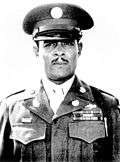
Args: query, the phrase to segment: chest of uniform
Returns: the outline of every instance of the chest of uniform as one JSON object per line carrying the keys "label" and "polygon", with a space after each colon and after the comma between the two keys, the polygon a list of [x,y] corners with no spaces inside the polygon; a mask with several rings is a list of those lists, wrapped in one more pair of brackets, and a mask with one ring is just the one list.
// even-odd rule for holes
{"label": "chest of uniform", "polygon": [[[47,147],[50,152],[51,156],[55,162],[59,158],[63,160],[67,158],[72,161],[74,159],[75,161],[79,160],[84,157],[89,158],[85,160],[91,161],[89,160],[94,158],[92,156],[97,156],[96,152],[101,154],[101,158],[104,155],[105,149],[109,145],[108,141],[107,130],[108,130],[107,125],[107,121],[105,122],[103,114],[100,108],[94,105],[88,105],[84,108],[80,106],[76,110],[70,109],[67,107],[67,108],[72,111],[61,114],[54,118],[51,114],[51,120],[48,120],[48,114],[41,115],[40,112],[35,112],[28,108],[33,104],[30,100],[27,104],[21,103],[17,103],[12,110],[10,116],[11,129],[11,133],[10,138],[17,142],[18,141],[26,147],[31,146],[32,144],[33,150],[36,145],[38,150],[35,151],[40,150],[39,145],[41,148],[42,146],[44,153]],[[46,113],[50,113],[47,110]],[[65,105],[62,107],[65,108]],[[37,145],[38,142],[38,147]]]}
{"label": "chest of uniform", "polygon": [[43,119],[28,110],[24,111],[26,112],[19,114],[18,112],[18,115],[13,113],[14,119],[13,117],[11,121],[12,129],[12,136],[13,136],[25,144],[26,144],[32,141],[40,139],[45,139],[48,124],[50,128],[48,133],[51,137],[53,140],[55,136],[57,139],[65,138],[72,138],[84,141],[87,143],[91,143],[96,140],[100,138],[104,138],[106,135],[106,124],[103,118],[101,111],[99,113],[98,109],[93,115],[93,110],[89,111],[89,114],[85,111],[75,111],[67,114],[55,119],[50,123],[48,123]]}
{"label": "chest of uniform", "polygon": [[108,121],[104,120],[102,112],[100,109],[96,109],[98,110],[81,110],[72,112],[59,118],[54,120],[52,126],[52,132],[53,136],[58,136],[60,139],[62,134],[62,139],[64,135],[66,137],[64,138],[68,138],[71,137],[75,139],[81,140],[87,143],[91,143],[98,139],[106,137],[108,132],[107,127],[107,122]]}
{"label": "chest of uniform", "polygon": [[[68,158],[69,160],[67,161],[80,161],[82,158],[82,161],[94,161],[95,157],[98,161],[98,156],[99,154],[99,159],[110,158],[111,158],[109,154],[108,156],[107,149],[110,153],[112,149],[111,147],[110,140],[106,133],[105,123],[104,120],[89,120],[78,118],[80,119],[76,119],[75,116],[76,112],[78,115],[79,111],[76,111],[69,114],[63,116],[53,121],[53,123],[51,129],[51,149],[54,155],[54,157],[55,161],[59,156],[60,158],[64,157],[64,159]],[[81,115],[82,111],[80,114]]]}

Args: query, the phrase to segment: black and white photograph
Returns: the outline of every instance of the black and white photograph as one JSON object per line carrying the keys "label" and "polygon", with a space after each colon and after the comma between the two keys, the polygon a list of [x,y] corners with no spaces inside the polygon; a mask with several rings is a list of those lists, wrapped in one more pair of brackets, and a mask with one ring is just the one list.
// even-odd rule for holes
{"label": "black and white photograph", "polygon": [[5,0],[1,2],[0,11],[0,75],[1,73],[0,82],[0,162],[120,162],[120,78],[119,74],[120,64],[120,17],[119,0],[114,1],[78,0],[70,1],[60,0],[42,0],[10,1]]}

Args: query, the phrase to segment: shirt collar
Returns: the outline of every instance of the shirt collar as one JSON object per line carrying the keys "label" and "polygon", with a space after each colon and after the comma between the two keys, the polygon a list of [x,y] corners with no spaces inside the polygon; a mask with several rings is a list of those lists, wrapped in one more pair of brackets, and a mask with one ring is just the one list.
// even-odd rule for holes
{"label": "shirt collar", "polygon": [[74,74],[73,77],[68,80],[62,84],[58,85],[54,83],[47,79],[48,78],[44,76],[42,79],[42,80],[44,87],[45,90],[48,96],[52,94],[51,93],[53,90],[54,88],[54,90],[57,89],[61,88],[63,91],[63,95],[65,96],[70,88],[74,80],[75,76]]}

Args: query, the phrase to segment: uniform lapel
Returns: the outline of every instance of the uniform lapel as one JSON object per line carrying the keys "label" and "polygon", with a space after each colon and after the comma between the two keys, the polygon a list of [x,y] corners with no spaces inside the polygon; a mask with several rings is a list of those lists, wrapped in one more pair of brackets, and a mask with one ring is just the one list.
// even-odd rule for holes
{"label": "uniform lapel", "polygon": [[[29,110],[37,115],[41,118],[45,120],[46,122],[51,123],[53,119],[57,118],[61,116],[77,110],[81,110],[85,108],[84,107],[92,102],[93,102],[94,99],[92,94],[91,89],[87,84],[81,81],[80,82],[76,76],[74,80],[74,81],[70,89],[65,97],[63,101],[60,105],[57,111],[56,115],[55,116],[50,106],[49,100],[46,93],[44,88],[42,82],[41,83],[40,89],[38,93],[36,94],[34,98],[25,102],[25,107],[29,109]],[[85,91],[84,93],[80,91],[81,86],[82,87],[84,87]]]}
{"label": "uniform lapel", "polygon": [[[76,76],[74,80],[74,81],[70,89],[65,97],[64,101],[63,101],[59,107],[58,112],[57,110],[57,114],[55,118],[56,118],[69,113],[77,110],[81,110],[84,109],[85,106],[93,102],[94,100],[91,90],[91,88],[85,83],[81,81],[80,82]],[[80,91],[80,89],[82,86],[85,90],[85,92],[84,93]]]}
{"label": "uniform lapel", "polygon": [[52,118],[54,114],[51,108],[50,107],[49,100],[43,86],[42,81],[41,84],[40,89],[39,91],[34,98],[30,99],[32,100],[28,102],[27,100],[25,105],[26,107],[27,108],[32,112],[39,116],[39,117],[43,119],[49,123],[53,122],[52,121]]}

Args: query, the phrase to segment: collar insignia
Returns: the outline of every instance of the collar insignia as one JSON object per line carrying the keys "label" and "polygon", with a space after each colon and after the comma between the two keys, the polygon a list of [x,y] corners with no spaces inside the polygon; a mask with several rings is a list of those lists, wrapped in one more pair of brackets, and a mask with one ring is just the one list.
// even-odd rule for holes
{"label": "collar insignia", "polygon": [[85,93],[86,91],[87,90],[83,87],[80,87],[80,91],[81,93]]}

